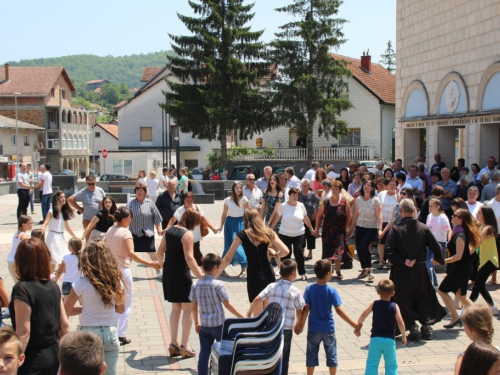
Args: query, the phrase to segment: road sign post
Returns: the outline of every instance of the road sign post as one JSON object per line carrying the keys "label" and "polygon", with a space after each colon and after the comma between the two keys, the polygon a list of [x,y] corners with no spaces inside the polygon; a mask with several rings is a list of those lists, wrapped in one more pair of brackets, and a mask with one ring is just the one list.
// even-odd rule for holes
{"label": "road sign post", "polygon": [[[102,154],[103,159],[105,159],[107,158],[108,154],[106,149],[103,149],[101,154]],[[104,175],[105,173],[105,160],[104,161]]]}

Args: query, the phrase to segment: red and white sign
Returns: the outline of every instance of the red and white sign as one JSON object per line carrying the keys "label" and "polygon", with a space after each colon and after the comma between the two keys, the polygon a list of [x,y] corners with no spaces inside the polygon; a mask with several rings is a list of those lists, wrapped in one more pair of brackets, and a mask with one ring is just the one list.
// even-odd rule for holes
{"label": "red and white sign", "polygon": [[102,156],[104,159],[107,158],[108,154],[106,149],[103,149],[102,152]]}

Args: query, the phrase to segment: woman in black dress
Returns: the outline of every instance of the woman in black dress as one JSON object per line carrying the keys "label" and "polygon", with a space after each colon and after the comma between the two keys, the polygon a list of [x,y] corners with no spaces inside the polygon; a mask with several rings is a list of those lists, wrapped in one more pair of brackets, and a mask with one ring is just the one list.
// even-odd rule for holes
{"label": "woman in black dress", "polygon": [[[249,298],[249,302],[253,302],[254,298],[268,285],[276,281],[274,272],[268,256],[275,257],[282,257],[288,255],[289,250],[279,238],[274,231],[264,225],[259,212],[254,209],[245,210],[244,217],[244,225],[246,229],[237,233],[229,250],[223,260],[219,270],[221,272],[229,265],[239,245],[242,245],[248,261],[247,286],[247,290]],[[263,310],[263,304],[253,311],[255,317]]]}
{"label": "woman in black dress", "polygon": [[[192,231],[200,222],[200,214],[196,211],[192,209],[187,209],[177,224],[167,229],[158,250],[158,263],[163,269],[163,276],[162,281],[165,300],[172,303],[172,310],[170,316],[171,343],[169,347],[170,356],[194,357],[196,353],[189,347],[188,340],[193,321],[192,314],[192,304],[189,298],[192,282],[191,271],[199,280],[202,276],[202,272],[195,259],[193,251],[194,239]],[[179,346],[178,336],[179,323],[182,311],[183,315],[182,320],[182,338]]]}
{"label": "woman in black dress", "polygon": [[102,204],[102,208],[93,218],[90,223],[85,230],[81,237],[82,240],[89,238],[89,241],[94,240],[104,240],[106,233],[114,224],[114,215],[117,209],[117,205],[113,198],[108,196],[103,199]]}
{"label": "woman in black dress", "polygon": [[[443,326],[446,328],[452,328],[458,324],[461,324],[461,320],[458,314],[453,301],[448,293],[454,293],[465,308],[470,306],[474,303],[467,297],[467,288],[470,275],[473,271],[471,262],[470,261],[471,251],[475,251],[481,241],[480,233],[477,225],[470,212],[466,209],[458,209],[452,216],[452,223],[454,227],[450,240],[447,245],[448,249],[450,253],[450,257],[444,260],[447,265],[446,276],[438,288],[438,293],[448,309],[451,315],[451,324]],[[438,265],[433,259],[433,264]]]}
{"label": "woman in black dress", "polygon": [[348,168],[342,168],[340,171],[340,175],[336,180],[341,182],[343,186],[343,189],[347,191],[350,183],[351,182],[349,179],[349,173],[347,169]]}
{"label": "woman in black dress", "polygon": [[50,277],[50,254],[46,245],[39,238],[30,238],[20,242],[15,257],[16,271],[20,281],[13,287],[11,301],[9,307],[13,327],[16,333],[21,339],[26,357],[24,364],[18,369],[18,374],[25,375],[57,375],[59,368],[58,353],[59,349],[58,340],[69,331],[69,323],[65,312],[60,290],[58,286]]}

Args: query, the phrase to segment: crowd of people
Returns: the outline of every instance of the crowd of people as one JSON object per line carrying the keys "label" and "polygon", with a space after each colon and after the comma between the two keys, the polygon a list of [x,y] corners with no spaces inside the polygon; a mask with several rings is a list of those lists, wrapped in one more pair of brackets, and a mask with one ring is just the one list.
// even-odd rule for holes
{"label": "crowd of people", "polygon": [[[162,283],[165,300],[171,303],[169,356],[187,358],[198,355],[188,343],[193,323],[200,338],[198,373],[207,374],[211,344],[220,339],[225,316],[224,307],[237,317],[257,315],[271,302],[280,302],[285,310],[283,362],[282,374],[288,374],[288,361],[293,333],[301,334],[308,320],[306,364],[309,375],[318,364],[319,345],[323,342],[331,375],[335,373],[338,363],[333,310],[359,333],[368,314],[373,313],[372,335],[366,368],[366,374],[377,374],[380,356],[384,355],[387,374],[397,374],[395,337],[401,333],[403,345],[410,338],[433,339],[432,327],[447,314],[438,299],[438,294],[452,317],[447,329],[463,325],[474,344],[457,359],[457,375],[470,365],[469,352],[488,352],[492,334],[492,318],[498,311],[486,287],[490,275],[494,284],[499,266],[500,174],[494,157],[488,158],[488,165],[481,170],[477,164],[465,168],[463,158],[452,168],[447,168],[436,153],[435,164],[428,168],[420,157],[404,169],[399,158],[391,167],[379,160],[372,169],[352,161],[337,174],[332,164],[323,169],[316,161],[300,180],[291,166],[274,175],[271,167],[265,167],[261,179],[249,173],[244,182],[234,181],[230,195],[225,199],[219,227],[210,223],[192,191],[193,180],[187,169],[166,168],[158,181],[154,172],[139,171],[133,199],[122,208],[98,186],[94,175],[87,176],[85,188],[67,198],[63,191],[52,192],[50,166],[43,166],[42,178],[35,184],[22,163],[16,179],[19,199],[18,228],[13,236],[7,267],[15,283],[10,297],[0,281],[0,297],[4,307],[8,304],[14,330],[7,341],[19,342],[21,349],[18,354],[19,374],[44,374],[71,373],[71,362],[62,358],[76,348],[74,339],[58,339],[69,334],[68,316],[80,315],[78,329],[83,340],[100,342],[95,364],[95,373],[116,374],[119,346],[131,343],[127,331],[133,304],[133,281],[130,268],[133,261],[155,269]],[[342,306],[339,291],[327,283],[333,276],[342,281],[342,269],[354,267],[348,239],[353,239],[362,270],[356,278],[373,284],[376,274],[390,271],[389,277],[383,275],[376,286],[381,299],[370,304],[357,321],[351,319]],[[246,279],[249,309],[244,315],[232,305],[220,276],[229,277],[225,270],[229,264],[241,266],[238,278]],[[42,187],[42,229],[33,230],[33,221],[27,211],[33,189]],[[321,259],[314,259],[315,284],[309,284],[303,294],[292,283],[297,278],[307,282],[306,262],[312,260],[318,236],[322,243]],[[201,240],[210,231],[224,234],[222,257],[202,251]],[[82,215],[84,232],[78,239],[70,224],[76,214]],[[446,265],[446,275],[439,285],[436,272]],[[479,293],[489,306],[475,305]],[[162,238],[157,250],[155,244],[155,232]],[[65,230],[72,237],[68,244],[64,238]],[[62,290],[56,283],[63,277]],[[473,292],[467,297],[470,281]]]}

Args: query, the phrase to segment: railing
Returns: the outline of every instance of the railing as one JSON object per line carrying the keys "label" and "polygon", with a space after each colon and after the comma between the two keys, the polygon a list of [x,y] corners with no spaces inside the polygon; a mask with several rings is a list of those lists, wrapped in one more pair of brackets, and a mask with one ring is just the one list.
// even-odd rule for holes
{"label": "railing", "polygon": [[[262,161],[303,161],[307,160],[307,149],[298,147],[292,148],[273,148],[263,147],[265,148],[252,149],[246,154],[239,154],[230,157],[231,161],[243,162]],[[374,147],[338,147],[328,148],[317,148],[313,149],[313,159],[330,161],[337,160],[369,160],[374,158]],[[232,150],[228,148],[228,155],[231,155]],[[220,150],[214,150],[212,151],[220,152]]]}

